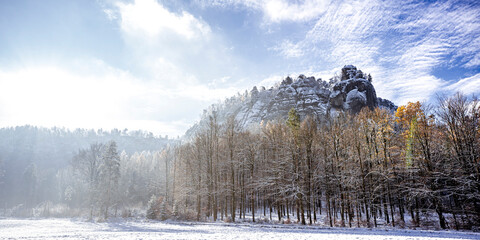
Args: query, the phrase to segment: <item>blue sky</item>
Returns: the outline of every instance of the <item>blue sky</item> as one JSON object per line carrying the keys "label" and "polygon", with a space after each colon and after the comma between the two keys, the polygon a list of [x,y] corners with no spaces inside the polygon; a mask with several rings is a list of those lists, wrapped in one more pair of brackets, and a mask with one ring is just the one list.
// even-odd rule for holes
{"label": "blue sky", "polygon": [[328,80],[345,65],[352,64],[372,75],[378,96],[392,100],[398,105],[417,100],[426,101],[434,99],[436,94],[462,91],[467,94],[480,94],[480,2],[476,1],[369,1],[344,1],[314,0],[297,1],[275,0],[197,0],[189,1],[163,0],[98,0],[94,1],[74,0],[16,1],[0,0],[0,127],[28,124],[43,126],[64,126],[70,128],[141,129],[164,135],[179,136],[198,119],[204,107],[259,84],[269,87],[286,76],[311,75]]}

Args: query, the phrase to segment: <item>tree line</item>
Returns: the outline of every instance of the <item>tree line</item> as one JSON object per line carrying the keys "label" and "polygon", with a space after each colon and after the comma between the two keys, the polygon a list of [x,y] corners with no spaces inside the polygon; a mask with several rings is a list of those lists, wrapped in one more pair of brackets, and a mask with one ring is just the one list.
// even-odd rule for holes
{"label": "tree line", "polygon": [[166,173],[166,182],[171,185],[161,195],[163,213],[170,205],[172,215],[186,215],[193,220],[218,219],[232,221],[248,217],[253,222],[266,218],[276,218],[280,222],[297,222],[303,224],[313,224],[321,220],[331,226],[376,227],[380,224],[403,227],[408,221],[413,227],[429,224],[432,218],[437,220],[438,227],[461,229],[478,226],[480,222],[480,127],[479,123],[480,107],[478,100],[459,94],[446,98],[439,98],[437,106],[429,106],[418,102],[399,107],[394,114],[387,110],[377,108],[373,111],[366,108],[356,115],[341,112],[333,116],[299,116],[295,109],[290,110],[287,120],[270,121],[259,125],[257,129],[241,130],[233,117],[221,122],[213,110],[207,121],[190,141],[173,148],[175,159]]}
{"label": "tree line", "polygon": [[[115,140],[105,144],[95,143],[84,149],[80,149],[73,158],[69,167],[61,170],[59,174],[59,182],[58,191],[60,195],[59,202],[67,205],[70,209],[77,210],[79,216],[84,216],[87,211],[90,219],[98,217],[103,220],[113,217],[131,217],[141,215],[138,211],[145,208],[151,196],[161,194],[165,196],[168,191],[169,179],[165,177],[170,169],[169,165],[173,162],[171,147],[156,152],[145,151],[129,155],[124,151],[119,153]],[[76,211],[70,211],[70,215]]]}
{"label": "tree line", "polygon": [[[46,128],[27,125],[23,126],[0,128],[0,215],[13,216],[51,215],[60,216],[67,216],[69,212],[76,212],[72,210],[82,205],[77,203],[86,195],[81,177],[72,168],[72,159],[78,159],[77,153],[96,148],[99,160],[103,154],[98,146],[92,145],[104,145],[113,140],[117,144],[119,154],[124,157],[121,170],[125,172],[127,167],[132,171],[136,171],[128,162],[132,159],[141,158],[153,162],[156,153],[168,144],[172,144],[177,141],[164,137],[155,136],[151,133],[143,131],[120,130],[116,129],[110,130],[76,129],[72,131],[64,128]],[[148,175],[137,174],[134,182],[131,189],[143,189],[136,186],[145,183],[144,177],[155,179]],[[58,209],[59,204],[65,204],[72,209]],[[128,181],[120,177],[121,184]],[[54,206],[59,210],[54,213]]]}
{"label": "tree line", "polygon": [[[24,186],[20,189],[24,207],[43,209],[43,216],[54,215],[56,204],[66,206],[69,215],[107,218],[111,216],[144,216],[154,219],[172,218],[201,221],[207,220],[240,221],[276,221],[281,223],[324,224],[331,226],[370,227],[385,225],[398,227],[437,226],[441,228],[470,229],[480,225],[480,105],[478,100],[457,94],[451,97],[439,98],[438,104],[431,106],[417,102],[399,107],[395,113],[382,109],[371,110],[367,108],[354,115],[344,112],[323,116],[300,116],[294,108],[290,110],[287,119],[264,122],[248,129],[242,129],[233,116],[223,119],[213,110],[190,140],[169,145],[158,151],[146,151],[129,154],[118,149],[115,140],[104,144],[93,144],[76,152],[69,165],[58,170],[50,187],[48,200],[39,202],[38,193],[38,170],[31,164],[20,174]],[[7,173],[0,161],[0,185]]]}

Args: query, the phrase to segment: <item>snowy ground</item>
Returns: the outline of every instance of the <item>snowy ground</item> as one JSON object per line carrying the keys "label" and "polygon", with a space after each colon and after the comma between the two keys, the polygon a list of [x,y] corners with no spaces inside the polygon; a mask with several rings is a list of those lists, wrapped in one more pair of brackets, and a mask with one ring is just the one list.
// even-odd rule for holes
{"label": "snowy ground", "polygon": [[102,223],[87,222],[82,220],[62,219],[41,219],[37,220],[25,219],[0,219],[0,239],[223,239],[276,239],[330,239],[334,240],[349,239],[387,239],[391,240],[412,239],[428,240],[437,239],[480,239],[480,233],[445,231],[386,230],[323,228],[293,225],[271,225],[249,224],[203,223],[162,222],[136,221],[128,221],[120,220]]}

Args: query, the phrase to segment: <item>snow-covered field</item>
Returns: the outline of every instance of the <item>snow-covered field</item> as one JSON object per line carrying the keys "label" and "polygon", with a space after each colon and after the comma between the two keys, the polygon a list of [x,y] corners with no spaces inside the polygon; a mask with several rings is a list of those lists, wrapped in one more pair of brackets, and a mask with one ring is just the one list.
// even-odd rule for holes
{"label": "snow-covered field", "polygon": [[351,229],[339,228],[334,229],[292,225],[233,224],[217,223],[166,222],[132,221],[119,220],[111,222],[97,223],[80,220],[64,219],[41,219],[37,220],[25,219],[0,219],[0,239],[223,239],[276,239],[330,239],[334,240],[349,239],[387,239],[391,240],[410,239],[420,239],[424,240],[441,239],[480,239],[480,233],[445,231],[388,230]]}

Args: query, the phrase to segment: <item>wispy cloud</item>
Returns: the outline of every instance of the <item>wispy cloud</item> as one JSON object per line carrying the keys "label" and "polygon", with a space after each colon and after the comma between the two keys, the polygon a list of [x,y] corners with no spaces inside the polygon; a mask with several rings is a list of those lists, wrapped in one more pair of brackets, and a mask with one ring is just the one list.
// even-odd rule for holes
{"label": "wispy cloud", "polygon": [[330,4],[331,0],[311,0],[299,1],[277,0],[202,0],[197,0],[197,3],[202,6],[214,5],[218,6],[229,7],[233,6],[250,8],[260,12],[264,15],[264,19],[268,24],[272,23],[276,23],[296,21],[308,21],[316,18],[327,10],[328,5]]}
{"label": "wispy cloud", "polygon": [[288,40],[284,40],[284,41],[280,43],[280,44],[268,49],[278,52],[285,57],[290,58],[295,58],[303,56],[304,54],[303,50],[299,44],[300,43],[294,44]]}
{"label": "wispy cloud", "polygon": [[[353,64],[366,71],[372,73],[379,94],[383,97],[392,98],[397,104],[403,104],[412,100],[427,100],[448,83],[439,76],[433,76],[433,69],[442,66],[471,68],[480,66],[480,4],[466,3],[455,1],[443,1],[434,3],[414,2],[404,2],[400,5],[393,1],[377,1],[373,0],[348,2],[336,1],[327,5],[310,17],[306,18],[289,18],[293,21],[311,20],[312,26],[300,40],[285,40],[279,45],[272,49],[277,51],[286,58],[301,56],[311,60],[309,68],[322,65],[326,68],[332,68],[349,64]],[[296,6],[282,5],[284,12],[295,11]],[[269,11],[263,11],[267,16]],[[280,18],[268,18],[272,20]]]}

